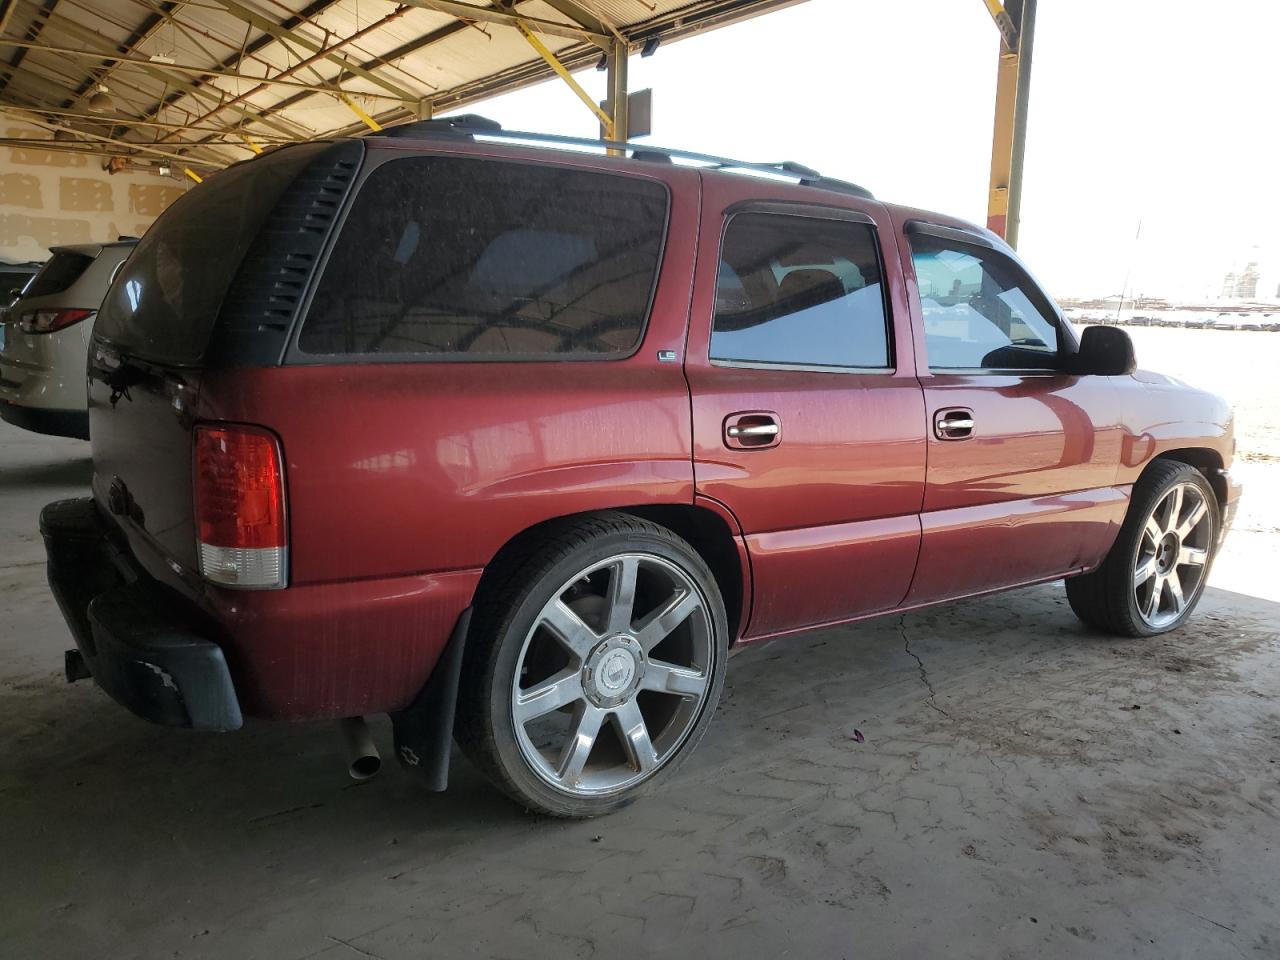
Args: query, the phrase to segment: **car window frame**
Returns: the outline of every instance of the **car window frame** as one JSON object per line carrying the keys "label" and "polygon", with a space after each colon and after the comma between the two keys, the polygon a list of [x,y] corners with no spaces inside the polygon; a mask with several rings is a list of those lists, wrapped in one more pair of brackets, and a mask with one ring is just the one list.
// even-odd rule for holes
{"label": "car window frame", "polygon": [[880,280],[881,299],[888,366],[857,366],[718,359],[711,356],[711,345],[715,330],[715,317],[714,297],[707,330],[707,361],[710,366],[731,369],[887,376],[896,375],[898,366],[892,307],[888,289],[889,280],[880,226],[871,215],[859,210],[800,201],[764,200],[747,200],[733,204],[725,210],[717,243],[716,264],[713,291],[718,291],[719,287],[725,239],[733,220],[743,214],[762,214],[800,218],[851,222],[870,227]]}
{"label": "car window frame", "polygon": [[[634,359],[644,349],[666,264],[674,200],[671,184],[657,176],[646,176],[638,172],[606,170],[576,163],[493,155],[463,151],[416,149],[371,152],[367,154],[308,281],[308,288],[299,306],[298,318],[291,332],[283,363],[293,365],[443,363],[453,364],[550,363],[615,363]],[[576,172],[639,180],[659,186],[663,190],[666,200],[656,266],[635,346],[628,351],[608,354],[504,354],[500,355],[434,354],[419,352],[375,353],[313,353],[302,349],[300,341],[316,296],[340,237],[370,177],[387,163],[430,158],[447,158],[545,168],[549,166]]]}
{"label": "car window frame", "polygon": [[[922,374],[1060,377],[1067,373],[1066,358],[1077,353],[1078,343],[1073,329],[1053,300],[1045,292],[1026,266],[1009,250],[1004,249],[989,237],[979,233],[918,219],[908,221],[903,227],[914,285],[914,295],[919,316],[919,333],[924,363]],[[929,360],[927,334],[924,327],[924,312],[915,265],[915,249],[911,238],[917,235],[971,249],[973,255],[981,259],[996,257],[1017,276],[1032,306],[1054,329],[1056,337],[1054,357],[1059,365],[1051,367],[954,367],[934,366]]]}

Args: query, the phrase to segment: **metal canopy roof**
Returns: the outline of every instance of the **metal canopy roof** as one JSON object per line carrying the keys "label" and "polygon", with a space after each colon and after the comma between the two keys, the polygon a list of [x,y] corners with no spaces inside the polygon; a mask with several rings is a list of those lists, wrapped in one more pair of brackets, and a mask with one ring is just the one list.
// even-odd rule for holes
{"label": "metal canopy roof", "polygon": [[383,125],[424,117],[550,77],[553,69],[533,46],[539,40],[569,70],[595,63],[621,42],[630,50],[654,40],[667,42],[801,1],[798,0],[328,0],[7,0],[0,2],[0,108],[8,117],[56,130],[61,149],[88,150],[153,161],[167,159],[199,168],[221,167],[275,143],[366,130],[365,114]]}

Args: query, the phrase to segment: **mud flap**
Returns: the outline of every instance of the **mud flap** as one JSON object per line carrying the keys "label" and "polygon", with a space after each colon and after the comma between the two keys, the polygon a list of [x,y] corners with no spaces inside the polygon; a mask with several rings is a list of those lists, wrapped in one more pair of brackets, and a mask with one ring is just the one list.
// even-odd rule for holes
{"label": "mud flap", "polygon": [[454,720],[462,661],[473,608],[468,607],[460,616],[450,636],[448,643],[429,679],[412,704],[405,710],[392,714],[395,754],[402,768],[423,780],[430,791],[441,792],[447,789]]}

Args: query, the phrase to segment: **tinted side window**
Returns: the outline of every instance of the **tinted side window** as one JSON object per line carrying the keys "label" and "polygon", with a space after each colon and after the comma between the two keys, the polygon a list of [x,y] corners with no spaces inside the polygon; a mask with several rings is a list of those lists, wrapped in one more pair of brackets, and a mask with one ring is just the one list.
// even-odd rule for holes
{"label": "tinted side window", "polygon": [[726,229],[722,246],[710,352],[712,360],[831,367],[885,368],[890,362],[881,272],[873,227],[861,223],[784,214],[746,213],[733,216]]}
{"label": "tinted side window", "polygon": [[299,338],[299,349],[312,354],[416,354],[459,359],[551,359],[626,356],[639,344],[653,292],[666,227],[667,191],[661,184],[635,178],[530,164],[450,157],[416,157],[389,161],[371,173],[361,189],[328,263]]}
{"label": "tinted side window", "polygon": [[929,366],[936,369],[1053,369],[1057,364],[1059,340],[1058,322],[1037,306],[1042,297],[1016,264],[996,251],[919,234],[911,236],[913,259],[920,292]]}

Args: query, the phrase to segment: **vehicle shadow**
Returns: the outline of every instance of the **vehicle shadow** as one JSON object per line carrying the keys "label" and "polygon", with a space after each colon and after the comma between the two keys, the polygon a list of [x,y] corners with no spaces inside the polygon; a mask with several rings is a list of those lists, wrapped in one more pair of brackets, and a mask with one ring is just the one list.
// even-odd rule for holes
{"label": "vehicle shadow", "polygon": [[0,466],[0,487],[55,488],[82,486],[87,488],[92,478],[92,459],[88,454],[72,459],[39,463],[28,463],[17,466]]}

